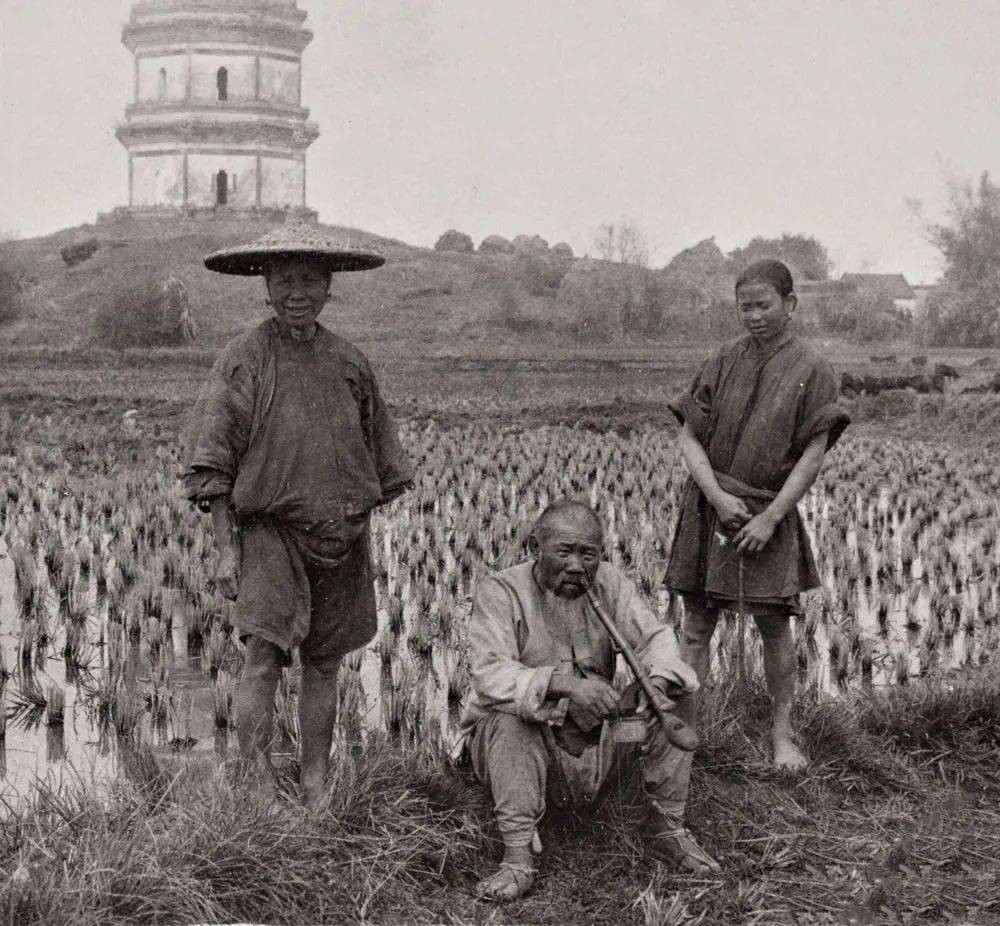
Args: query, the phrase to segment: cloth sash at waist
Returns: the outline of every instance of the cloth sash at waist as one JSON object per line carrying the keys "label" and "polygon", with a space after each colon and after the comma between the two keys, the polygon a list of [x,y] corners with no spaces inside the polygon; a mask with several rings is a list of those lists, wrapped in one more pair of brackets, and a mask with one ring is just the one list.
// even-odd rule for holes
{"label": "cloth sash at waist", "polygon": [[720,487],[726,492],[740,498],[769,502],[777,497],[777,493],[769,490],[753,487],[727,474],[714,472],[715,477]]}
{"label": "cloth sash at waist", "polygon": [[370,517],[366,514],[349,518],[331,520],[320,526],[324,530],[325,536],[312,531],[303,531],[278,518],[262,514],[237,517],[241,531],[264,528],[275,533],[290,551],[295,551],[304,561],[321,568],[332,569],[344,561],[366,535]]}

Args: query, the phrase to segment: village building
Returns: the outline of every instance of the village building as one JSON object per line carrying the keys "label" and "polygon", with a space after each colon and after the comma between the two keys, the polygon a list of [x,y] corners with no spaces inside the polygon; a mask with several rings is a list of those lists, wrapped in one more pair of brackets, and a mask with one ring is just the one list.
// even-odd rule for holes
{"label": "village building", "polygon": [[912,318],[917,305],[918,295],[909,284],[902,273],[889,274],[869,273],[844,273],[841,277],[841,282],[855,288],[857,292],[865,295],[880,296],[891,299],[894,307]]}
{"label": "village building", "polygon": [[320,134],[302,104],[302,54],[313,37],[295,0],[143,0],[134,4],[121,41],[134,54],[133,98],[116,133],[128,153],[128,214],[155,216],[174,211],[189,213],[307,211],[306,152]]}

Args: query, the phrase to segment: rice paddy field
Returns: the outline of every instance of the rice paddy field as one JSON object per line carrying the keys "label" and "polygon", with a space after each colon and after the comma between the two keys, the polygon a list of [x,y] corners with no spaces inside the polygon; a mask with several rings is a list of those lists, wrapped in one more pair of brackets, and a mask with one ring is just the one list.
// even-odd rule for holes
{"label": "rice paddy field", "polygon": [[[11,356],[0,377],[0,730],[4,773],[0,827],[0,914],[9,922],[218,922],[1000,923],[1000,775],[997,771],[1000,626],[1000,478],[992,451],[996,398],[907,395],[857,400],[856,423],[828,456],[822,476],[801,506],[825,580],[795,628],[800,690],[796,717],[811,769],[793,778],[769,770],[764,742],[766,711],[755,632],[731,618],[718,634],[692,793],[690,824],[726,868],[718,883],[680,877],[645,860],[629,822],[638,804],[630,783],[596,815],[552,820],[543,836],[548,852],[537,891],[499,913],[473,899],[470,887],[499,851],[485,801],[467,771],[443,759],[467,685],[465,632],[473,589],[485,574],[523,559],[529,525],[548,502],[564,494],[590,499],[606,520],[606,557],[627,571],[667,622],[680,616],[660,585],[684,472],[663,401],[687,381],[703,352],[680,351],[657,358],[472,361],[377,357],[379,376],[419,475],[417,487],[371,522],[380,626],[373,644],[349,657],[339,677],[334,798],[319,820],[288,804],[277,814],[250,803],[231,775],[233,698],[243,656],[228,604],[214,592],[211,525],[179,495],[179,428],[206,369],[204,356],[135,355],[101,366],[72,357]],[[297,667],[293,663],[279,687],[277,762],[291,786],[295,773]],[[734,685],[741,632],[751,661],[748,688]]]}

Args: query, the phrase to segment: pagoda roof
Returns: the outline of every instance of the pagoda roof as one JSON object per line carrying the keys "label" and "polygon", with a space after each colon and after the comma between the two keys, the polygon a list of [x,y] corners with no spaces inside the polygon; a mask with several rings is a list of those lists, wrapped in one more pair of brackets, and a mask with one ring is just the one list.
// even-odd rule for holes
{"label": "pagoda roof", "polygon": [[293,2],[279,2],[275,0],[145,0],[134,4],[129,21],[123,27],[122,42],[132,52],[145,46],[159,46],[197,42],[216,42],[228,44],[269,45],[301,54],[313,38],[313,33],[303,25],[308,15]]}
{"label": "pagoda roof", "polygon": [[210,114],[201,115],[188,112],[172,118],[122,122],[116,129],[115,135],[126,148],[151,144],[205,145],[258,144],[304,151],[319,137],[319,129],[315,122],[282,119],[271,116],[256,116],[251,113],[225,120],[213,119]]}
{"label": "pagoda roof", "polygon": [[133,22],[142,16],[157,15],[174,12],[246,12],[281,17],[303,23],[308,14],[297,7],[297,0],[138,0],[132,7],[131,18]]}

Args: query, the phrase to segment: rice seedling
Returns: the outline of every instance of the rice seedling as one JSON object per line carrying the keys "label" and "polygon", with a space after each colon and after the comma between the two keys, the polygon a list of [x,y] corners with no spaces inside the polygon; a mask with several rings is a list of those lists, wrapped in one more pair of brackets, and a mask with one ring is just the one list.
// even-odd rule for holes
{"label": "rice seedling", "polygon": [[[627,571],[650,601],[672,613],[675,604],[662,596],[661,580],[680,492],[686,478],[672,433],[649,424],[620,433],[560,425],[520,428],[497,424],[442,427],[411,421],[402,424],[402,439],[421,474],[415,489],[371,518],[372,562],[380,623],[372,654],[344,667],[339,682],[342,726],[366,736],[381,730],[422,747],[448,732],[468,685],[465,644],[471,597],[484,574],[525,557],[527,531],[546,504],[563,493],[593,498],[606,524],[607,557]],[[51,638],[73,684],[91,687],[94,720],[135,739],[145,730],[142,721],[165,717],[176,733],[178,707],[172,699],[170,674],[189,670],[176,634],[185,635],[194,661],[190,685],[204,693],[219,730],[232,726],[232,683],[241,662],[240,644],[231,630],[231,609],[208,586],[216,559],[208,521],[179,499],[173,481],[180,458],[174,449],[137,456],[95,451],[89,472],[74,472],[41,447],[17,455],[15,491],[3,490],[3,528],[16,561],[19,663],[28,675],[47,657]],[[822,475],[802,507],[826,581],[826,598],[811,598],[796,631],[796,656],[804,681],[822,685],[830,693],[906,683],[915,673],[982,661],[1000,645],[996,583],[1000,569],[996,504],[995,474],[970,452],[847,436],[829,456]],[[282,687],[276,705],[286,736],[294,731],[294,684]],[[731,628],[720,633],[722,666],[733,660],[738,637]],[[51,446],[59,446],[58,422],[34,422]],[[363,685],[378,688],[377,710],[365,710]],[[75,664],[88,664],[91,674],[72,675]],[[20,681],[8,689],[11,705]]]}
{"label": "rice seedling", "polygon": [[150,684],[144,695],[146,709],[149,715],[154,730],[163,733],[166,729],[173,699],[173,693],[171,688],[169,670],[163,665],[153,666],[150,678]]}
{"label": "rice seedling", "polygon": [[235,685],[231,676],[223,670],[218,670],[213,682],[214,710],[214,719],[216,728],[223,730],[229,729],[233,722],[233,698]]}
{"label": "rice seedling", "polygon": [[39,726],[45,714],[48,703],[45,693],[33,676],[27,675],[22,675],[19,686],[10,692],[10,706],[7,713],[7,720],[18,724],[30,729]]}
{"label": "rice seedling", "polygon": [[48,686],[45,702],[45,709],[44,713],[46,726],[62,726],[65,719],[65,691],[60,685],[53,683]]}

